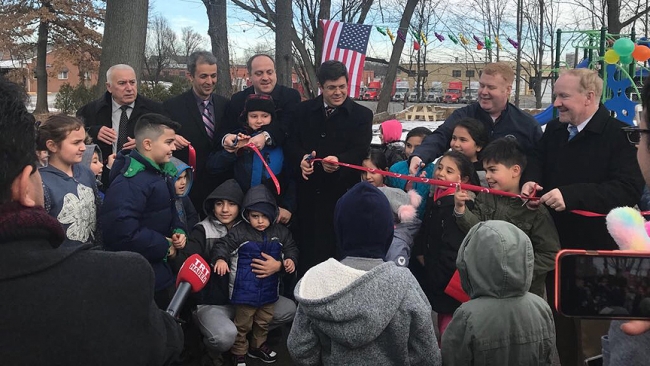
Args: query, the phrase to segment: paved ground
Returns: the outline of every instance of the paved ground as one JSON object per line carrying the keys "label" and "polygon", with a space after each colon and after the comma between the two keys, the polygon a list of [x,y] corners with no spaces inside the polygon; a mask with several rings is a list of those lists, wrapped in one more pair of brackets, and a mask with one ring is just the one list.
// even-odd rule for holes
{"label": "paved ground", "polygon": [[[272,365],[283,366],[290,366],[294,365],[290,357],[286,344],[287,339],[290,329],[289,325],[271,332],[268,343],[278,354],[278,361]],[[247,361],[247,365],[252,366],[258,366],[269,365],[261,361],[248,358]],[[560,366],[559,359],[556,352],[554,352],[552,366]],[[433,320],[436,331],[436,336],[439,337],[437,330],[437,317],[436,313],[432,313]],[[220,363],[215,364],[205,363],[203,364],[197,363],[191,365],[202,366],[212,366],[221,365]],[[226,366],[236,366],[228,360],[223,365]]]}

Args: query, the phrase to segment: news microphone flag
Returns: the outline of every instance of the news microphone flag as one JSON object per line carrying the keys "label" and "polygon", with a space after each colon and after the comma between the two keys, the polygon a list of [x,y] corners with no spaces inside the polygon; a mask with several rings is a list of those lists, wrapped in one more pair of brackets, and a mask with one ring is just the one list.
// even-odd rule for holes
{"label": "news microphone flag", "polygon": [[370,25],[347,23],[329,20],[320,20],[324,33],[322,58],[320,63],[330,60],[338,60],[345,64],[348,70],[349,90],[348,97],[359,97],[359,91],[363,74],[366,53],[372,26]]}
{"label": "news microphone flag", "polygon": [[171,315],[175,317],[178,314],[190,292],[198,292],[206,285],[210,277],[210,267],[204,259],[199,254],[193,254],[184,262],[179,271],[176,281],[177,290],[166,311]]}

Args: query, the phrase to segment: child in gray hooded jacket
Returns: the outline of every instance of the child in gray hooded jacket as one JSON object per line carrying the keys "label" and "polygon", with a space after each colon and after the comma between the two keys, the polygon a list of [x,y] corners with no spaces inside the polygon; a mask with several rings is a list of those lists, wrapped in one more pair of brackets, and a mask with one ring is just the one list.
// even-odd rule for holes
{"label": "child in gray hooded jacket", "polygon": [[360,182],[339,199],[334,212],[334,223],[339,249],[345,257],[340,261],[330,259],[311,268],[296,286],[295,297],[299,305],[287,343],[289,351],[296,365],[441,365],[441,357],[433,327],[430,303],[409,270],[384,259],[393,239],[393,215],[388,200],[378,189],[367,182]]}

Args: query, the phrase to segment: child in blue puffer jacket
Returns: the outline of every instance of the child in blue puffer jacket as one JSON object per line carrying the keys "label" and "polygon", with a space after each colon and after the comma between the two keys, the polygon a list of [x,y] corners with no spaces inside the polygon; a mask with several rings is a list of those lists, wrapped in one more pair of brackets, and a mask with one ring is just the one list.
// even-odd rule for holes
{"label": "child in blue puffer jacket", "polygon": [[[211,250],[210,257],[217,273],[222,276],[230,271],[230,291],[231,303],[236,306],[234,323],[238,332],[231,351],[237,360],[237,364],[245,363],[246,354],[250,357],[260,359],[267,363],[274,362],[278,355],[266,345],[269,323],[273,317],[275,303],[278,299],[279,272],[283,269],[287,273],[293,273],[297,264],[298,250],[288,228],[275,222],[278,216],[278,208],[271,192],[263,185],[257,185],[248,190],[244,198],[242,214],[244,221],[232,228],[226,236],[218,240]],[[264,261],[279,261],[279,271],[260,279],[255,266]],[[252,346],[249,350],[247,333],[253,328]]]}

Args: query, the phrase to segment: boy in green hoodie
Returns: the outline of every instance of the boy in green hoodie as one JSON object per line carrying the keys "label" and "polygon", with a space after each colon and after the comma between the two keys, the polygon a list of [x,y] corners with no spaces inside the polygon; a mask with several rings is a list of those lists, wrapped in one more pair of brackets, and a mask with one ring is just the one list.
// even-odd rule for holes
{"label": "boy in green hoodie", "polygon": [[[465,233],[480,221],[493,220],[503,220],[511,223],[527,234],[532,243],[535,259],[534,275],[530,288],[530,292],[545,298],[545,284],[546,274],[555,268],[555,257],[560,247],[558,234],[552,219],[547,210],[543,206],[536,210],[529,210],[521,199],[480,192],[474,200],[474,207],[470,210],[465,208],[465,202],[470,199],[469,194],[463,190],[455,193],[455,204],[454,213],[458,227]],[[526,165],[526,157],[516,140],[509,138],[500,138],[490,143],[482,152],[483,162],[486,173],[486,179],[490,188],[520,195],[520,182],[521,174]]]}

